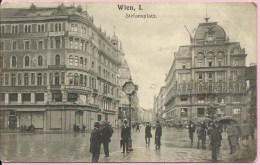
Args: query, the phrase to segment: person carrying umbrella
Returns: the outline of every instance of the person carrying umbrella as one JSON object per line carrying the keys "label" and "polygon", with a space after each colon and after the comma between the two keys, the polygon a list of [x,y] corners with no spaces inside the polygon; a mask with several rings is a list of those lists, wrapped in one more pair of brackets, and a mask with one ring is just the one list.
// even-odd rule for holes
{"label": "person carrying umbrella", "polygon": [[221,134],[215,124],[212,123],[211,127],[212,125],[212,127],[210,139],[210,144],[212,148],[212,161],[215,162],[216,162],[218,157],[219,151],[219,149],[221,145]]}

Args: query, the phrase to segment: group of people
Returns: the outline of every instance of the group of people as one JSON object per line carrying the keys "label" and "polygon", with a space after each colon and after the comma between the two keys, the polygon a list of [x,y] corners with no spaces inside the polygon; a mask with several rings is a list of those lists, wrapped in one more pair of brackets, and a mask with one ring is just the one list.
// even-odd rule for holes
{"label": "group of people", "polygon": [[105,155],[105,157],[109,157],[109,142],[111,142],[111,138],[114,132],[112,126],[108,123],[110,122],[105,122],[101,125],[99,122],[95,122],[94,124],[94,128],[91,134],[90,143],[90,147],[89,152],[92,153],[92,162],[98,162],[100,154],[101,143],[102,144],[103,144],[104,151]]}
{"label": "group of people", "polygon": [[[197,135],[197,146],[198,150],[201,146],[202,149],[206,149],[206,144],[205,146],[207,134],[208,135],[210,148],[212,151],[212,161],[217,161],[220,152],[219,150],[221,146],[222,137],[223,129],[223,125],[217,121],[209,123],[204,122],[202,123],[199,122],[196,124],[191,121],[189,123],[188,131],[191,142],[191,148],[193,145],[194,135],[195,131]],[[254,128],[247,123],[247,121],[243,121],[245,122],[240,126],[236,125],[234,121],[230,121],[226,128],[227,136],[228,141],[230,149],[230,154],[233,154],[239,147],[239,139],[243,140],[247,139],[248,141],[250,134],[252,139],[254,139]]]}

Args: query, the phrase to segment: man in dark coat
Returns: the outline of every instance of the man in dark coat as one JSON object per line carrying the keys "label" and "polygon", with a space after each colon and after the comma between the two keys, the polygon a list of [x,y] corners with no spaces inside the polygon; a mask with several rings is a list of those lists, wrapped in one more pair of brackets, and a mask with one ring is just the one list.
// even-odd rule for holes
{"label": "man in dark coat", "polygon": [[155,150],[160,149],[160,145],[161,145],[160,139],[162,135],[162,128],[159,122],[159,121],[156,122],[155,135],[155,143],[156,147]]}
{"label": "man in dark coat", "polygon": [[102,134],[102,141],[104,149],[105,157],[109,157],[109,142],[111,142],[111,138],[113,133],[113,130],[111,126],[108,122],[104,122],[104,126],[103,124],[101,129],[100,127],[100,131]]}
{"label": "man in dark coat", "polygon": [[199,122],[198,124],[197,133],[198,140],[197,145],[198,150],[200,147],[200,143],[201,141],[202,149],[206,149],[205,143],[206,141],[206,129],[204,125]]}
{"label": "man in dark coat", "polygon": [[145,128],[145,139],[146,145],[150,146],[150,139],[152,136],[151,131],[151,127],[148,121],[147,124]]}
{"label": "man in dark coat", "polygon": [[212,160],[213,162],[217,161],[217,158],[219,153],[219,149],[221,145],[221,134],[219,130],[216,126],[215,124],[212,124],[211,136],[209,137],[211,138],[210,141],[212,149]]}
{"label": "man in dark coat", "polygon": [[98,162],[100,153],[100,149],[102,140],[102,136],[99,130],[99,122],[95,122],[94,124],[94,128],[91,134],[90,143],[90,147],[89,152],[92,153],[92,162]]}
{"label": "man in dark coat", "polygon": [[191,138],[191,148],[193,145],[193,136],[195,132],[196,128],[195,124],[191,121],[190,120],[188,129],[190,140]]}
{"label": "man in dark coat", "polygon": [[124,121],[124,124],[121,129],[121,137],[123,148],[123,152],[121,153],[123,153],[127,152],[128,154],[128,142],[130,135],[130,129],[132,129],[127,126],[127,121]]}

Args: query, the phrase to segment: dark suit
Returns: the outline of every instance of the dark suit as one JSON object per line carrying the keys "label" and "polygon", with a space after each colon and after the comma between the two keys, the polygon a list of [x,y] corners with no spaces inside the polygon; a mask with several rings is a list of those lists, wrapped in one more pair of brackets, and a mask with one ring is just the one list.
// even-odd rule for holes
{"label": "dark suit", "polygon": [[123,127],[122,125],[121,132],[121,138],[123,146],[123,152],[128,151],[128,142],[130,135],[130,128],[129,127],[124,125]]}
{"label": "dark suit", "polygon": [[109,156],[109,142],[111,142],[111,137],[113,133],[113,131],[112,127],[108,124],[106,124],[103,129],[100,130],[102,134],[102,141],[104,149],[104,152],[106,156]]}
{"label": "dark suit", "polygon": [[98,162],[100,153],[101,141],[102,143],[102,137],[100,131],[96,128],[95,127],[91,134],[90,143],[90,148],[89,152],[93,153],[92,154],[92,162]]}
{"label": "dark suit", "polygon": [[160,124],[159,123],[156,127],[155,134],[155,138],[156,150],[157,148],[160,149],[160,144],[161,146],[160,139],[162,135],[162,128]]}
{"label": "dark suit", "polygon": [[151,130],[151,126],[149,125],[148,124],[145,128],[145,138],[146,144],[150,145],[150,138],[152,137]]}

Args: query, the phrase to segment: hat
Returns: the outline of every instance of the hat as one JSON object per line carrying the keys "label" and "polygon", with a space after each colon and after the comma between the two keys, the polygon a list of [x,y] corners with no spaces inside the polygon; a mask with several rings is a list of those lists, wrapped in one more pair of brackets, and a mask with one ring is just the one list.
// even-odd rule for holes
{"label": "hat", "polygon": [[159,123],[159,120],[157,120],[156,123]]}
{"label": "hat", "polygon": [[94,125],[94,127],[99,127],[99,122],[95,122]]}

